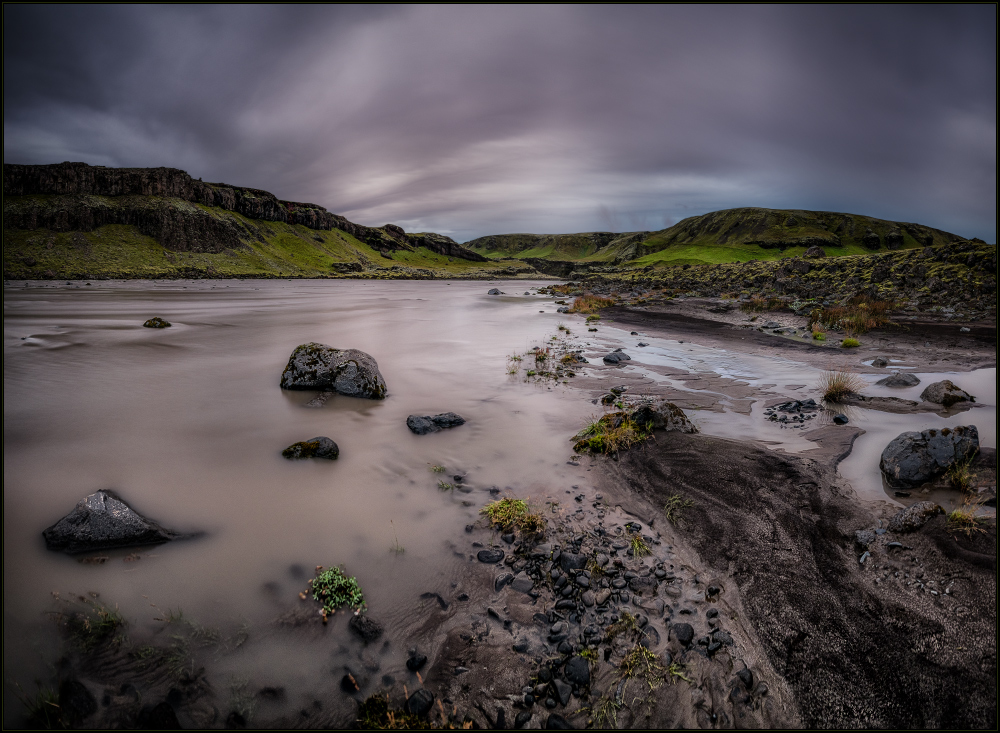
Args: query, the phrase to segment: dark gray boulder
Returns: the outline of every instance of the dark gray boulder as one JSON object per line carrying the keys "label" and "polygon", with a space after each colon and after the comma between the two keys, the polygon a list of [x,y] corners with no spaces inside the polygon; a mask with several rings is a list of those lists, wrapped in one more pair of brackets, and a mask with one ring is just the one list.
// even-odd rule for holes
{"label": "dark gray boulder", "polygon": [[147,320],[143,323],[143,326],[149,328],[167,328],[172,326],[172,324],[164,319],[159,317],[154,317]]}
{"label": "dark gray boulder", "polygon": [[873,359],[872,366],[878,368],[884,368],[888,366],[890,362],[888,358],[882,356],[878,356]]}
{"label": "dark gray boulder", "polygon": [[164,543],[181,536],[140,515],[112,491],[100,490],[82,499],[71,512],[55,524],[43,531],[47,549],[75,554],[135,546]]}
{"label": "dark gray boulder", "polygon": [[887,484],[894,489],[903,489],[916,487],[944,473],[951,465],[974,455],[979,449],[978,429],[974,426],[958,426],[954,428],[931,429],[920,432],[905,432],[895,438],[883,451],[880,462],[880,468]]}
{"label": "dark gray boulder", "polygon": [[421,435],[440,431],[441,430],[455,427],[466,423],[465,419],[453,412],[448,412],[432,416],[425,416],[409,415],[406,421],[407,427],[416,434]]}
{"label": "dark gray boulder", "polygon": [[282,451],[282,455],[287,459],[322,458],[332,460],[337,459],[339,455],[339,447],[334,441],[327,437],[322,436],[295,443]]}
{"label": "dark gray boulder", "polygon": [[694,637],[694,629],[689,623],[677,623],[671,625],[671,629],[675,637],[681,645],[686,647],[690,645]]}
{"label": "dark gray boulder", "polygon": [[975,402],[975,398],[957,386],[949,380],[944,380],[930,384],[920,395],[922,400],[933,403],[940,404],[947,408],[959,402]]}
{"label": "dark gray boulder", "polygon": [[633,409],[630,416],[632,422],[642,425],[651,425],[654,430],[675,431],[686,433],[697,433],[698,429],[690,421],[682,409],[667,400],[661,400],[657,402],[642,403]]}
{"label": "dark gray boulder", "polygon": [[604,355],[603,360],[605,364],[616,365],[624,361],[632,360],[629,355],[619,350],[617,350],[605,356]]}
{"label": "dark gray boulder", "polygon": [[825,257],[826,253],[824,249],[817,245],[813,245],[805,251],[803,256],[808,257]]}
{"label": "dark gray boulder", "polygon": [[903,533],[915,531],[921,527],[932,517],[938,514],[943,514],[944,510],[938,505],[929,501],[922,501],[900,511],[889,520],[888,530],[897,533]]}
{"label": "dark gray boulder", "polygon": [[918,385],[920,381],[918,377],[912,373],[898,372],[894,372],[893,374],[876,382],[879,385],[893,387],[909,387]]}
{"label": "dark gray boulder", "polygon": [[352,617],[348,625],[351,630],[363,639],[366,643],[373,641],[381,636],[384,630],[381,624],[367,615],[359,614]]}
{"label": "dark gray boulder", "polygon": [[489,290],[487,294],[492,295],[500,295],[505,294],[497,288],[493,288]]}
{"label": "dark gray boulder", "polygon": [[435,698],[434,694],[424,688],[419,688],[411,694],[405,703],[405,710],[412,715],[425,716],[431,711]]}
{"label": "dark gray boulder", "polygon": [[375,360],[367,353],[354,349],[338,349],[322,344],[311,342],[299,346],[293,351],[282,374],[280,384],[283,389],[298,390],[324,390],[335,391],[344,395],[374,399],[384,399],[386,395],[386,385]]}

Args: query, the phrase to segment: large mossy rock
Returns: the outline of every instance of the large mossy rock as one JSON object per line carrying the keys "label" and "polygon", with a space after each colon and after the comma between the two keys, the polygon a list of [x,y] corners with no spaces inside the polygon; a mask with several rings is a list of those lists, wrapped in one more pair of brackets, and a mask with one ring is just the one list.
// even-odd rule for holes
{"label": "large mossy rock", "polygon": [[321,458],[331,460],[337,459],[339,455],[339,446],[330,438],[323,436],[319,436],[306,441],[297,442],[282,451],[282,455],[287,459]]}
{"label": "large mossy rock", "polygon": [[354,349],[338,349],[322,344],[311,342],[297,347],[291,355],[282,375],[280,384],[283,389],[304,390],[332,390],[344,395],[374,399],[384,399],[386,395],[386,385],[375,360],[367,353]]}
{"label": "large mossy rock", "polygon": [[887,483],[892,489],[903,489],[917,487],[945,473],[951,465],[974,456],[980,447],[977,426],[958,426],[954,428],[931,429],[920,432],[905,432],[896,437],[883,451],[880,462],[880,468]]}
{"label": "large mossy rock", "polygon": [[656,402],[646,403],[640,403],[631,414],[631,420],[636,423],[644,425],[650,425],[655,430],[676,431],[686,433],[697,433],[698,429],[689,419],[682,409],[673,403],[666,400],[661,400]]}
{"label": "large mossy rock", "polygon": [[414,433],[418,435],[422,435],[458,426],[466,423],[465,419],[453,412],[449,412],[431,416],[425,416],[409,415],[406,421],[407,427]]}
{"label": "large mossy rock", "polygon": [[73,554],[107,550],[117,548],[161,543],[178,538],[179,534],[166,529],[136,512],[117,495],[107,490],[100,490],[82,499],[71,512],[55,524],[42,532],[48,549]]}
{"label": "large mossy rock", "polygon": [[975,398],[960,388],[948,379],[930,384],[920,395],[922,400],[933,403],[940,404],[947,408],[959,402],[975,402]]}

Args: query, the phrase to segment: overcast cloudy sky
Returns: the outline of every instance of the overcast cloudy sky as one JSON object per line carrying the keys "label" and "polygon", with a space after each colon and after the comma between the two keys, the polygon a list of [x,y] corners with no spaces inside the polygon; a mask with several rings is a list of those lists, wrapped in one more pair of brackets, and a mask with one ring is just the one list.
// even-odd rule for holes
{"label": "overcast cloudy sky", "polygon": [[996,5],[769,6],[378,6],[4,5],[4,162],[16,163],[77,161],[112,166],[171,166],[207,180],[264,188],[285,199],[315,202],[358,223],[443,232],[461,241],[489,233],[658,229],[691,215],[740,206],[843,211],[932,225],[965,236],[996,242]]}

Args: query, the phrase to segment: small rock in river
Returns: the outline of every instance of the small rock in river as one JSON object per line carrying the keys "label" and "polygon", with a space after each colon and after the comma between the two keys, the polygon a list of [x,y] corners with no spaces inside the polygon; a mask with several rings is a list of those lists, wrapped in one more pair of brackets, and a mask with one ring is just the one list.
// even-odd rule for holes
{"label": "small rock in river", "polygon": [[434,695],[428,690],[424,688],[420,688],[413,692],[406,701],[405,706],[406,712],[413,715],[424,716],[431,710],[434,700]]}
{"label": "small rock in river", "polygon": [[339,447],[333,440],[324,436],[319,436],[306,441],[296,442],[282,451],[283,457],[291,460],[295,459],[318,458],[333,460],[339,457]]}
{"label": "small rock in river", "polygon": [[675,637],[681,645],[685,646],[685,647],[690,645],[694,637],[694,631],[692,625],[685,623],[677,623],[671,625],[671,628]]}
{"label": "small rock in river", "polygon": [[566,680],[573,685],[580,685],[584,686],[590,683],[590,666],[588,660],[580,656],[574,656],[566,663],[564,672]]}
{"label": "small rock in river", "polygon": [[890,362],[886,357],[879,356],[874,358],[872,362],[872,366],[876,368],[884,368],[888,366]]}
{"label": "small rock in river", "polygon": [[942,381],[931,384],[921,393],[920,398],[925,401],[943,405],[946,408],[962,401],[975,402],[975,398],[957,386],[949,380],[942,380]]}
{"label": "small rock in river", "polygon": [[877,385],[893,387],[907,387],[914,386],[920,383],[919,377],[911,373],[901,372],[894,372],[893,374],[876,382]]}
{"label": "small rock in river", "polygon": [[503,560],[505,553],[502,549],[485,549],[478,552],[477,557],[479,561],[488,564],[495,564]]}
{"label": "small rock in river", "polygon": [[366,642],[370,642],[380,637],[383,633],[383,629],[382,625],[373,619],[366,615],[354,615],[349,622],[349,627]]}
{"label": "small rock in river", "polygon": [[427,661],[427,657],[424,655],[419,653],[415,653],[407,659],[406,666],[410,671],[415,672],[424,667]]}
{"label": "small rock in river", "polygon": [[833,416],[833,422],[838,425],[844,425],[849,422],[849,418],[845,415],[841,413],[839,413]]}
{"label": "small rock in river", "polygon": [[448,412],[432,416],[425,416],[409,415],[406,421],[407,427],[415,434],[422,435],[439,431],[443,429],[456,427],[465,423],[465,419],[453,412]]}
{"label": "small rock in river", "polygon": [[181,536],[140,515],[112,491],[100,490],[81,500],[71,512],[55,524],[43,531],[47,549],[75,554],[124,547],[163,543]]}
{"label": "small rock in river", "polygon": [[149,328],[167,328],[172,326],[172,324],[164,319],[159,317],[153,317],[144,322],[142,326]]}

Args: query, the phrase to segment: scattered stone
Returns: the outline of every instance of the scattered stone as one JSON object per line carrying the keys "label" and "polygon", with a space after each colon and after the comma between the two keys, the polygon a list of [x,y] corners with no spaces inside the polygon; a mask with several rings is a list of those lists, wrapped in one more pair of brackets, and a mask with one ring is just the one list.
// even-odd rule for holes
{"label": "scattered stone", "polygon": [[487,549],[481,550],[477,553],[477,557],[480,562],[488,564],[496,564],[503,560],[505,553],[502,549],[497,548],[495,549]]}
{"label": "scattered stone", "polygon": [[651,424],[653,428],[666,431],[676,431],[684,433],[697,433],[698,429],[688,418],[682,409],[669,401],[663,400],[657,402],[647,402],[639,404],[631,413],[632,422],[642,425]]}
{"label": "scattered stone", "polygon": [[922,501],[902,510],[890,519],[888,529],[893,532],[900,533],[912,532],[920,528],[932,517],[938,514],[943,514],[944,510],[934,502]]}
{"label": "scattered stone", "polygon": [[[572,694],[572,686],[566,682],[558,678],[554,678],[551,685],[558,698],[558,702],[565,707],[568,703]],[[567,642],[562,642],[561,646]]]}
{"label": "scattered stone", "polygon": [[832,419],[835,424],[840,425],[844,425],[849,423],[849,419],[845,414],[839,413],[834,415]]}
{"label": "scattered stone", "polygon": [[611,590],[607,589],[602,589],[595,594],[595,601],[598,606],[603,606],[607,604],[610,599],[611,595]]}
{"label": "scattered stone", "polygon": [[418,671],[425,666],[427,659],[425,655],[415,652],[407,659],[406,666],[412,672]]}
{"label": "scattered stone", "polygon": [[510,586],[515,590],[522,593],[528,593],[533,589],[534,583],[527,573],[522,570],[513,579]]}
{"label": "scattered stone", "polygon": [[624,361],[632,360],[625,352],[615,351],[603,357],[604,363],[610,365],[616,365]]}
{"label": "scattered stone", "polygon": [[872,366],[878,368],[884,368],[888,366],[890,362],[886,357],[879,356],[875,357],[872,363]]}
{"label": "scattered stone", "polygon": [[897,372],[876,382],[879,385],[893,387],[909,387],[914,386],[920,383],[919,377],[911,373],[901,372]]}
{"label": "scattered stone", "polygon": [[493,288],[488,291],[487,295],[500,295],[505,294],[497,288]]}
{"label": "scattered stone", "polygon": [[925,401],[942,405],[947,408],[959,402],[975,402],[975,398],[957,386],[949,380],[942,380],[942,381],[930,384],[921,394],[920,398]]}
{"label": "scattered stone", "polygon": [[580,656],[574,656],[565,664],[564,674],[567,681],[571,684],[585,686],[589,684],[590,680],[590,666],[588,660]]}
{"label": "scattered stone", "polygon": [[694,629],[689,623],[677,623],[671,625],[671,628],[675,637],[681,645],[686,647],[690,645],[694,637]]}
{"label": "scattered stone", "polygon": [[857,530],[855,533],[855,542],[861,549],[866,550],[876,540],[876,534],[873,530],[867,529],[865,530]]}
{"label": "scattered stone", "polygon": [[83,721],[97,711],[97,699],[84,684],[73,678],[62,682],[59,687],[59,703],[58,708],[62,716],[62,722],[73,727],[80,727]]}
{"label": "scattered stone", "polygon": [[164,319],[159,317],[154,317],[147,320],[143,323],[143,326],[149,328],[167,328],[172,326],[172,324]]}
{"label": "scattered stone", "polygon": [[880,462],[880,468],[890,488],[897,489],[914,488],[942,474],[954,463],[972,456],[979,450],[978,429],[974,426],[958,426],[953,428],[931,429],[920,432],[905,432],[895,438],[883,451]]}
{"label": "scattered stone", "polygon": [[383,632],[382,625],[367,615],[359,615],[352,616],[348,626],[367,643],[373,641],[381,636]]}
{"label": "scattered stone", "polygon": [[334,441],[327,437],[322,436],[295,443],[283,450],[282,455],[287,459],[292,460],[296,459],[319,458],[333,460],[337,459],[339,455],[339,447]]}
{"label": "scattered stone", "polygon": [[545,729],[564,729],[566,730],[573,729],[573,726],[562,716],[556,713],[551,713],[546,722]]}
{"label": "scattered stone", "polygon": [[408,428],[414,433],[418,435],[422,435],[439,431],[443,429],[452,428],[466,423],[465,419],[453,412],[448,412],[432,416],[423,416],[411,415],[407,417],[406,422]]}
{"label": "scattered stone", "polygon": [[181,536],[140,515],[111,490],[100,490],[82,499],[71,512],[55,524],[43,531],[47,549],[74,554],[106,550],[123,547],[163,543]]}
{"label": "scattered stone", "polygon": [[763,325],[763,328],[770,329],[778,329],[782,327],[782,324],[774,321],[769,321]]}
{"label": "scattered stone", "polygon": [[293,351],[282,374],[280,385],[282,389],[301,390],[332,390],[344,395],[374,399],[384,399],[386,395],[386,385],[375,360],[365,352],[353,349],[340,350],[323,344],[311,342],[299,346]]}
{"label": "scattered stone", "polygon": [[821,247],[817,245],[813,245],[804,252],[803,256],[813,258],[826,256],[825,250]]}
{"label": "scattered stone", "polygon": [[568,552],[562,552],[559,557],[559,564],[563,571],[578,570],[585,568],[587,563],[587,555],[579,554]]}
{"label": "scattered stone", "polygon": [[347,673],[342,678],[340,684],[342,691],[349,693],[355,693],[360,691],[360,688],[355,678],[351,673]]}
{"label": "scattered stone", "polygon": [[518,712],[515,718],[515,729],[521,729],[530,721],[533,716],[532,712],[527,710],[523,710]]}
{"label": "scattered stone", "polygon": [[435,699],[433,693],[424,688],[420,688],[412,693],[407,699],[405,703],[405,708],[407,712],[413,715],[424,716],[431,710]]}

